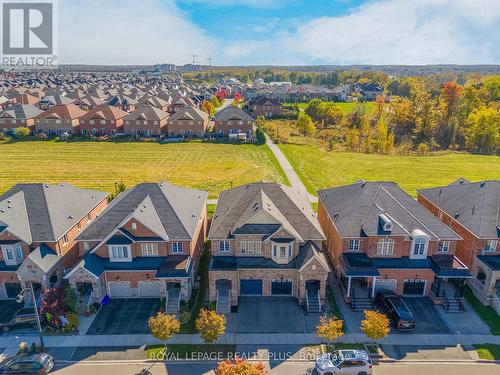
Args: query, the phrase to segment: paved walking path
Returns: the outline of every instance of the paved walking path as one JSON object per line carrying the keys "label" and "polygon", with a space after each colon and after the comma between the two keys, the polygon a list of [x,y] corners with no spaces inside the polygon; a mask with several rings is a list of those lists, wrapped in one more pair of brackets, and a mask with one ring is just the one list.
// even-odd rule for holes
{"label": "paved walking path", "polygon": [[[148,334],[142,335],[112,335],[60,336],[45,336],[45,346],[50,347],[85,347],[106,346],[112,347],[139,346],[149,344],[163,344]],[[253,345],[293,345],[316,344],[321,342],[314,333],[302,334],[298,333],[290,334],[224,334],[217,343],[224,344]],[[487,343],[500,344],[500,336],[466,334],[462,335],[454,334],[411,334],[411,346],[443,346],[470,345]],[[17,347],[21,341],[32,342],[38,342],[38,336],[34,335],[24,336],[0,336],[0,348]],[[173,337],[169,342],[173,344],[203,344],[201,337],[196,334],[180,334]],[[408,345],[410,337],[406,334],[392,334],[387,337],[376,341],[381,344],[394,345]],[[346,334],[336,341],[348,343],[362,343],[375,341],[362,334]]]}
{"label": "paved walking path", "polygon": [[292,187],[304,193],[308,198],[311,203],[318,202],[318,198],[315,196],[307,192],[307,189],[286,157],[277,145],[272,141],[270,137],[266,133],[266,143],[273,153],[277,159],[284,172],[288,179]]}

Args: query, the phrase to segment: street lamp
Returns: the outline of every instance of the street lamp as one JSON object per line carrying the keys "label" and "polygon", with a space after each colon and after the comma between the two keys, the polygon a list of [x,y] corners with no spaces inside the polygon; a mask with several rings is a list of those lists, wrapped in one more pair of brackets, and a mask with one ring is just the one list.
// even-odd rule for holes
{"label": "street lamp", "polygon": [[40,319],[37,304],[35,295],[32,282],[30,282],[30,287],[22,290],[21,291],[16,297],[16,302],[19,303],[23,302],[26,293],[30,292],[32,297],[35,312],[39,334],[40,342],[41,347],[44,348],[44,344],[43,335]]}

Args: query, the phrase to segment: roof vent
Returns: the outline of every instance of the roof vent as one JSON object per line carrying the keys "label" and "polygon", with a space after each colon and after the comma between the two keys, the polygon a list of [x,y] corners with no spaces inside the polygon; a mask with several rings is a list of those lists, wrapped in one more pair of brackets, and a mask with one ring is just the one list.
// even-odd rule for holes
{"label": "roof vent", "polygon": [[454,217],[455,219],[459,217],[460,215],[460,213],[456,212],[454,215]]}
{"label": "roof vent", "polygon": [[480,184],[480,187],[483,188],[484,187],[486,182],[484,181],[483,180]]}
{"label": "roof vent", "polygon": [[73,219],[75,218],[71,215],[69,215],[69,219]]}
{"label": "roof vent", "polygon": [[12,205],[10,205],[6,206],[10,209],[12,208]]}
{"label": "roof vent", "polygon": [[472,215],[474,215],[475,209],[475,204],[472,208]]}
{"label": "roof vent", "polygon": [[1,213],[5,213],[5,210],[3,209],[0,210]]}
{"label": "roof vent", "polygon": [[384,231],[390,232],[393,228],[393,224],[391,220],[384,214],[380,214],[379,216],[379,220],[382,227]]}
{"label": "roof vent", "polygon": [[334,212],[333,218],[336,219],[339,217],[339,213],[337,211],[335,214]]}

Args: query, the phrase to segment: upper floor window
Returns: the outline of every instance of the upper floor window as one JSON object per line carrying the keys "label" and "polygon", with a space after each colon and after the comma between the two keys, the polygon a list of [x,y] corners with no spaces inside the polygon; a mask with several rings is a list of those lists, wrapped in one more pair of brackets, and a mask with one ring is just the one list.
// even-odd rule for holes
{"label": "upper floor window", "polygon": [[85,250],[89,250],[89,244],[86,240],[84,243],[83,241],[83,249]]}
{"label": "upper floor window", "polygon": [[66,233],[63,237],[63,242],[64,244],[68,243],[68,237]]}
{"label": "upper floor window", "polygon": [[141,252],[143,256],[153,256],[158,255],[158,244],[156,243],[141,243]]}
{"label": "upper floor window", "polygon": [[183,243],[181,242],[173,242],[172,245],[172,252],[175,253],[183,253]]}
{"label": "upper floor window", "polygon": [[349,240],[348,247],[348,251],[360,251],[360,240]]}
{"label": "upper floor window", "polygon": [[20,244],[17,244],[13,246],[3,246],[1,247],[4,260],[5,264],[10,265],[16,265],[22,262],[23,258],[22,248]]}
{"label": "upper floor window", "polygon": [[495,252],[497,247],[498,241],[499,240],[488,240],[486,241],[485,252]]}
{"label": "upper floor window", "polygon": [[219,244],[219,251],[222,252],[229,252],[230,250],[230,242],[228,241],[220,241]]}
{"label": "upper floor window", "polygon": [[292,244],[284,245],[279,244],[281,245],[273,245],[273,257],[280,258],[288,258],[292,256]]}
{"label": "upper floor window", "polygon": [[395,242],[393,239],[383,238],[385,239],[380,239],[377,244],[377,250],[376,254],[379,255],[393,255],[394,251],[394,246]]}
{"label": "upper floor window", "polygon": [[427,240],[427,239],[421,237],[415,239],[413,244],[412,255],[416,257],[419,257],[426,256]]}
{"label": "upper floor window", "polygon": [[131,253],[130,248],[129,246],[121,245],[110,245],[109,247],[110,255],[110,259],[113,260],[131,260]]}
{"label": "upper floor window", "polygon": [[450,241],[440,241],[438,247],[438,252],[449,252],[450,246]]}
{"label": "upper floor window", "polygon": [[86,217],[87,217],[87,221],[91,221],[92,219],[92,214],[90,213],[88,213]]}
{"label": "upper floor window", "polygon": [[136,230],[137,229],[137,225],[135,222],[131,224],[131,226],[132,230]]}

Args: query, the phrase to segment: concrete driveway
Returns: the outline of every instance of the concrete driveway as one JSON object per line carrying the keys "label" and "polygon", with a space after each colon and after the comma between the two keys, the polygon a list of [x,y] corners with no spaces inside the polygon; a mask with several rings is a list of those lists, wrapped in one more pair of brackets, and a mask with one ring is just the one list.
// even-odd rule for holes
{"label": "concrete driveway", "polygon": [[[416,321],[416,329],[410,332],[421,334],[442,333],[451,333],[447,325],[435,310],[434,305],[429,298],[423,297],[408,297],[403,299],[404,301],[411,311]],[[399,332],[394,329],[392,332]]]}
{"label": "concrete driveway", "polygon": [[298,304],[298,300],[293,297],[240,297],[239,302],[236,320],[236,333],[299,333],[312,332],[319,318],[319,314],[306,314],[302,307]]}
{"label": "concrete driveway", "polygon": [[146,334],[150,332],[147,322],[148,318],[156,314],[160,303],[160,299],[111,299],[107,305],[103,306],[88,330],[86,335],[97,335],[106,334],[110,335],[129,334]]}
{"label": "concrete driveway", "polygon": [[9,321],[17,310],[21,309],[23,306],[23,304],[20,304],[13,300],[2,300],[0,303],[1,306],[0,311],[0,323],[4,323]]}

